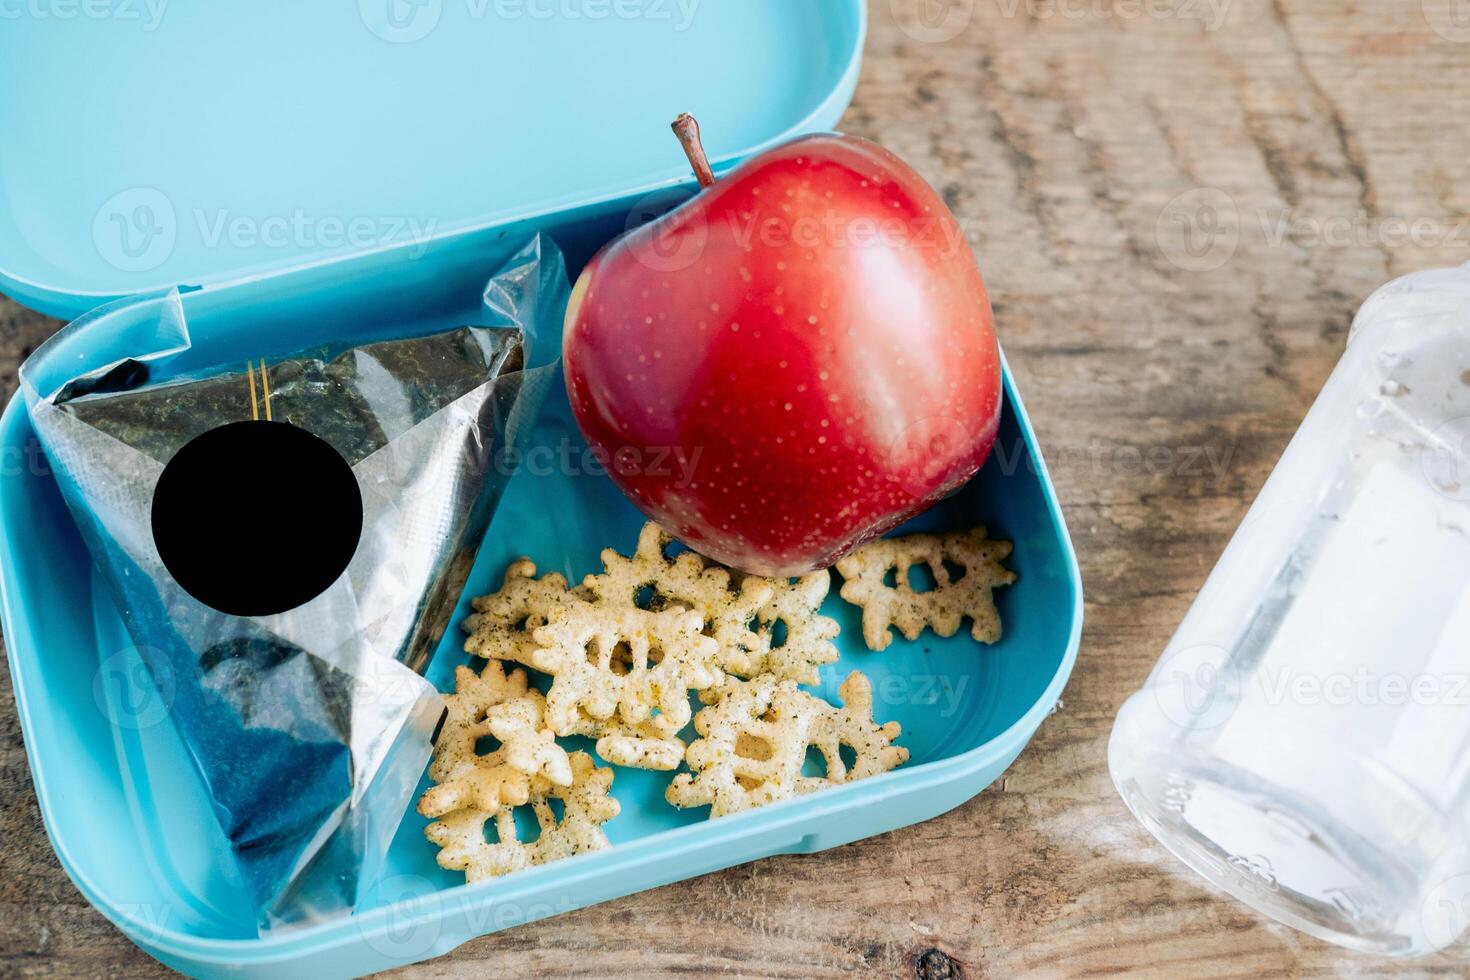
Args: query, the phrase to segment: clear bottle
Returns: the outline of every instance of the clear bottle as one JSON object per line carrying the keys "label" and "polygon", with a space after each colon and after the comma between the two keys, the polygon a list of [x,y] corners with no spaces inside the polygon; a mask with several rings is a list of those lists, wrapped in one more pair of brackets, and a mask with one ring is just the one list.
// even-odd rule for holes
{"label": "clear bottle", "polygon": [[1109,746],[1109,766],[1118,790],[1139,820],[1175,854],[1216,885],[1286,924],[1352,948],[1409,956],[1446,947],[1470,924],[1470,425],[1470,270],[1469,266],[1408,276],[1379,289],[1359,310],[1344,355],[1150,676],[1119,712]]}

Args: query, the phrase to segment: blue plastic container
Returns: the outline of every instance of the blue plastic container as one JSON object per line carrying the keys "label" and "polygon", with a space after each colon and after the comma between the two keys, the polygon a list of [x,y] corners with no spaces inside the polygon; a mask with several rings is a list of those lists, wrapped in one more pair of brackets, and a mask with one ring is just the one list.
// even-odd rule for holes
{"label": "blue plastic container", "polygon": [[[200,364],[295,349],[313,341],[457,325],[474,311],[484,277],[535,229],[552,233],[576,270],[653,192],[688,193],[691,184],[666,124],[682,109],[698,111],[713,155],[728,163],[796,134],[834,126],[854,89],[866,20],[862,0],[648,0],[640,4],[451,3],[257,4],[236,11],[173,0],[157,24],[119,19],[24,20],[0,33],[0,123],[7,145],[0,169],[0,290],[49,313],[74,316],[104,300],[180,284]],[[219,860],[227,849],[159,692],[146,677],[37,449],[22,399],[13,399],[0,420],[0,608],[15,693],[42,814],[60,860],[85,897],[153,957],[192,975],[353,975],[436,956],[477,935],[777,853],[819,850],[930,818],[969,800],[1008,767],[1059,698],[1075,659],[1083,608],[1075,556],[1010,372],[997,454],[971,485],[905,529],[986,525],[1014,542],[1018,584],[997,594],[1006,636],[995,648],[929,634],[876,655],[862,646],[857,611],[833,596],[824,610],[842,623],[841,662],[823,670],[824,696],[851,669],[873,678],[878,719],[901,721],[910,763],[880,777],[714,822],[663,802],[667,774],[618,769],[614,789],[623,813],[607,826],[613,848],[474,886],[437,867],[417,813],[405,817],[370,907],[347,919],[257,938],[240,883]],[[575,577],[594,570],[602,546],[632,547],[642,518],[605,479],[558,465],[517,474],[492,525],[463,598],[493,588],[508,560],[522,554]],[[78,358],[99,365],[130,352],[130,331],[151,321],[150,302],[119,303],[90,316]],[[553,394],[536,441],[581,447],[562,394]],[[442,642],[429,677],[443,689],[465,657],[456,631]],[[380,240],[325,235],[323,218],[380,220]],[[425,241],[395,240],[391,220],[416,218]],[[299,211],[315,230],[269,233]]]}

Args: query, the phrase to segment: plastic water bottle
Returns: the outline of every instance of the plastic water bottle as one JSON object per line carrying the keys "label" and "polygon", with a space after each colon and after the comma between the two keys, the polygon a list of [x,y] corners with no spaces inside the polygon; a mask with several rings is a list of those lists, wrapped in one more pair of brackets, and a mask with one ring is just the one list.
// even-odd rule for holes
{"label": "plastic water bottle", "polygon": [[1123,705],[1112,733],[1108,757],[1115,784],[1134,813],[1168,848],[1206,878],[1257,909],[1306,932],[1354,948],[1405,956],[1449,946],[1470,924],[1470,388],[1470,270],[1469,266],[1408,276],[1379,289],[1359,310],[1344,355],[1142,689]]}

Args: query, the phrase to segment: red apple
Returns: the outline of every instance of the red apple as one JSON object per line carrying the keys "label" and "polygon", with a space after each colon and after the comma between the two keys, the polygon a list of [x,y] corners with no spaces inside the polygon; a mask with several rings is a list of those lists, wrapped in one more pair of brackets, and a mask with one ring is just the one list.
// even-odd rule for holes
{"label": "red apple", "polygon": [[563,340],[570,403],[584,436],[606,463],[612,479],[642,510],[695,550],[733,567],[758,574],[795,575],[822,568],[957,489],[982,466],[995,440],[1002,397],[999,356],[988,295],[963,233],[940,197],[903,161],[869,141],[838,134],[807,136],[757,156],[715,183],[691,118],[675,124],[705,188],[685,205],[609,244],[590,262],[574,289]]}

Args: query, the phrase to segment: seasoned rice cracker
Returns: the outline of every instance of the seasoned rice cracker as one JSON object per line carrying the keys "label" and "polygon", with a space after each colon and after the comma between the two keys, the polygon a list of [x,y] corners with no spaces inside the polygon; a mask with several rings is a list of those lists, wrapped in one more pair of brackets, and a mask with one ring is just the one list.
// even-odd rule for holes
{"label": "seasoned rice cracker", "polygon": [[[991,593],[995,587],[1013,584],[1017,576],[999,563],[1012,552],[1011,542],[987,539],[986,529],[982,526],[970,530],[940,534],[918,534],[869,542],[835,564],[845,580],[839,593],[844,600],[863,608],[863,638],[870,650],[884,650],[892,640],[891,628],[896,626],[907,640],[916,640],[926,626],[942,637],[954,636],[966,616],[972,620],[971,634],[976,641],[995,644],[1001,637],[1002,624]],[[915,592],[909,582],[909,569],[918,564],[927,565],[936,585],[931,591]],[[951,566],[961,570],[959,576],[951,575]],[[891,571],[894,585],[884,584]]]}

